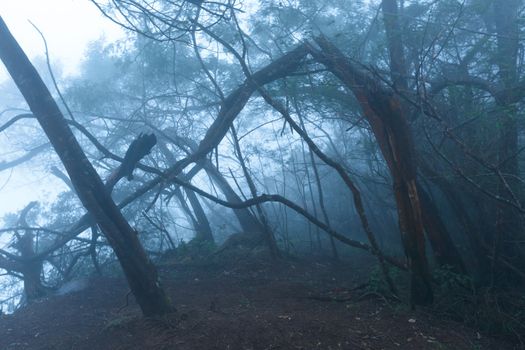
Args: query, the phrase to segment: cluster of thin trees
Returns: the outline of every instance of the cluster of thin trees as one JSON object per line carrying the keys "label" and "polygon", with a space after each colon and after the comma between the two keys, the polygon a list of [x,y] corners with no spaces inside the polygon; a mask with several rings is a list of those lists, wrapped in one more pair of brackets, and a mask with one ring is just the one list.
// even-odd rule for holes
{"label": "cluster of thin trees", "polygon": [[[479,285],[504,288],[521,286],[525,276],[522,173],[522,103],[524,95],[521,0],[370,1],[215,1],[91,0],[104,16],[129,31],[129,38],[111,46],[93,44],[80,76],[62,86],[52,74],[52,88],[46,85],[2,21],[0,25],[0,57],[31,110],[22,114],[6,113],[0,131],[17,133],[21,125],[39,123],[30,151],[16,159],[0,162],[1,171],[47,155],[57,164],[40,168],[62,180],[68,188],[46,212],[46,227],[29,225],[27,219],[37,206],[31,202],[1,233],[11,236],[9,245],[0,251],[0,269],[23,282],[27,301],[46,295],[51,272],[62,282],[81,269],[102,272],[101,261],[115,255],[145,316],[172,311],[151,259],[154,255],[177,246],[173,231],[180,223],[180,213],[194,233],[194,242],[209,243],[218,240],[223,226],[233,223],[239,239],[266,247],[274,259],[288,252],[302,240],[311,252],[322,250],[343,262],[349,249],[365,250],[377,258],[379,268],[393,296],[400,293],[390,274],[392,266],[408,272],[410,279],[410,305],[429,305],[434,301],[432,266],[440,266],[470,277]],[[66,212],[77,196],[86,211]]]}

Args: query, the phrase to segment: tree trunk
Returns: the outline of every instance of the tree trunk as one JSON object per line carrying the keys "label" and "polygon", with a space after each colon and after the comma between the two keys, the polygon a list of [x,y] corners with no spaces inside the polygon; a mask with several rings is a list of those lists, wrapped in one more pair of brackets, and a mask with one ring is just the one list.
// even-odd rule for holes
{"label": "tree trunk", "polygon": [[437,264],[443,267],[447,266],[453,269],[457,273],[464,274],[467,272],[460,254],[450,236],[446,227],[439,214],[438,209],[427,191],[418,184],[418,192],[421,200],[423,221],[426,233],[432,248]]}
{"label": "tree trunk", "polygon": [[58,106],[35,69],[8,29],[4,21],[0,17],[0,57],[56,151],[65,167],[81,201],[88,211],[96,221],[117,255],[131,289],[144,315],[148,316],[165,314],[173,309],[171,304],[160,284],[155,267],[148,258],[136,234],[113,201],[99,176],[89,161],[75,138]]}
{"label": "tree trunk", "polygon": [[[200,205],[194,192],[190,190],[184,189],[184,194],[185,192],[188,198],[185,198],[182,191],[180,187],[177,187],[173,190],[175,195],[178,199],[180,203],[182,209],[191,223],[195,232],[194,240],[204,242],[214,242],[213,238],[208,220],[201,205]],[[197,200],[197,204],[194,203],[189,199],[191,195]],[[196,205],[198,205],[200,209],[200,215],[196,210]],[[193,210],[189,208],[191,206]]]}
{"label": "tree trunk", "polygon": [[[43,267],[43,259],[35,259],[36,254],[34,240],[35,236],[32,230],[25,230],[22,236],[15,231],[15,233],[17,240],[14,246],[20,254],[21,260],[13,263],[17,271],[23,275],[24,294],[27,302],[28,303],[41,298],[47,295],[49,291],[42,283],[41,278]],[[18,226],[23,227],[29,227],[26,218],[28,214],[38,203],[36,202],[30,202],[21,212],[18,222]]]}
{"label": "tree trunk", "polygon": [[[182,193],[181,189],[177,187],[174,192],[187,216],[190,220],[195,231],[195,240],[200,241],[214,242],[213,236],[209,221],[197,197],[193,191],[184,188],[184,193],[186,193],[188,201],[194,211],[191,211]],[[174,155],[168,148],[164,142],[159,142],[159,148],[166,158],[170,165],[175,164],[176,160]],[[188,173],[183,175],[184,180],[190,182],[193,177],[202,169],[202,161],[197,165]],[[178,145],[181,149],[185,149],[185,147]]]}
{"label": "tree trunk", "polygon": [[[242,200],[214,164],[208,159],[206,158],[201,160],[202,167],[205,170],[212,180],[219,188],[226,198],[229,203],[241,203]],[[257,218],[247,209],[243,208],[244,209],[233,209],[234,213],[238,220],[241,227],[242,232],[260,237],[264,236],[264,228]],[[181,149],[188,149],[192,152],[196,151],[198,147],[197,143],[192,140],[178,136],[172,136],[173,140]]]}
{"label": "tree trunk", "polygon": [[391,173],[398,213],[400,230],[406,253],[411,277],[411,305],[426,305],[433,303],[433,293],[431,283],[431,277],[425,250],[425,243],[423,222],[420,203],[416,181],[416,161],[414,155],[415,151],[408,123],[403,113],[398,99],[375,78],[354,65],[333,45],[323,37],[318,37],[315,42],[320,46],[321,50],[311,46],[311,54],[344,83],[346,87],[354,93],[363,110],[364,115],[368,121]]}
{"label": "tree trunk", "polygon": [[[407,109],[402,100],[396,96],[385,94],[376,98],[372,92],[368,101],[375,113],[371,113],[368,119],[390,170],[392,176],[401,232],[412,276],[411,281],[411,294],[412,304],[428,304],[432,302],[433,298],[430,282],[430,274],[425,253],[423,209],[420,201],[416,177],[417,170],[414,145],[406,116]],[[407,72],[397,0],[382,0],[382,9],[390,61],[390,70],[394,90],[405,94],[408,89]],[[440,232],[431,227],[427,232],[437,234]]]}
{"label": "tree trunk", "polygon": [[407,73],[401,27],[399,20],[397,0],[382,0],[382,4],[383,22],[384,22],[390,61],[390,71],[394,88],[395,89],[403,92],[408,90],[407,77]]}
{"label": "tree trunk", "polygon": [[[204,169],[210,176],[212,180],[219,188],[226,198],[229,203],[241,203],[242,200],[232,187],[210,160],[205,160]],[[259,221],[252,214],[248,209],[233,209],[235,215],[240,225],[243,232],[250,233],[260,236],[264,234],[264,229]]]}
{"label": "tree trunk", "polygon": [[[512,200],[513,197],[520,199],[520,190],[518,158],[518,134],[517,111],[514,105],[517,101],[515,91],[519,90],[518,86],[518,70],[517,66],[518,60],[519,38],[518,12],[521,0],[499,0],[493,1],[494,17],[497,34],[497,59],[499,84],[503,87],[496,101],[499,108],[498,114],[499,124],[499,140],[497,144],[498,161],[502,178],[498,185],[498,196]],[[525,266],[523,262],[523,253],[518,245],[511,242],[523,239],[521,218],[517,210],[498,203],[496,235],[494,239],[492,256],[493,260],[492,275],[496,274],[495,268],[498,263],[498,256],[500,252],[513,259],[513,263],[519,266]]]}
{"label": "tree trunk", "polygon": [[193,210],[197,224],[196,229],[196,233],[195,240],[203,242],[214,242],[212,231],[207,217],[197,197],[193,191],[184,189],[189,202]]}
{"label": "tree trunk", "polygon": [[[421,195],[421,205],[420,209],[426,234],[429,240],[437,262],[441,265],[450,265],[457,273],[466,273],[465,268],[458,251],[450,237],[449,233],[439,217],[438,211],[430,196],[417,184],[417,190]],[[382,0],[382,9],[390,61],[390,73],[393,84],[393,88],[397,94],[405,94],[408,92],[407,67],[405,56],[398,4],[397,0]],[[399,103],[405,116],[410,111],[410,107],[405,104],[402,100],[398,98]],[[414,158],[414,167],[416,166]]]}
{"label": "tree trunk", "polygon": [[[259,218],[264,231],[264,237],[271,254],[275,258],[280,256],[280,254],[274,234],[269,225],[262,205],[258,204],[257,203],[256,207]],[[239,161],[252,196],[253,198],[257,197],[257,191],[255,185],[251,176],[248,170],[244,159],[241,150],[235,127],[232,124],[231,129],[235,152],[237,157]],[[253,239],[257,239],[256,235]]]}
{"label": "tree trunk", "polygon": [[33,261],[25,262],[22,267],[20,272],[23,274],[23,278],[24,292],[27,302],[30,303],[34,301],[44,297],[48,294],[50,290],[43,286],[41,282],[41,275],[43,266],[42,261],[36,260]]}

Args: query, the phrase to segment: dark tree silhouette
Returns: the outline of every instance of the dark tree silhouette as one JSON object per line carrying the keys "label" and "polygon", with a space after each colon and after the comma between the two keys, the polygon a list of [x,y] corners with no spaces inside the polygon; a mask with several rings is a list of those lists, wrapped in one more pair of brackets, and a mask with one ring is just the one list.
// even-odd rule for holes
{"label": "dark tree silhouette", "polygon": [[115,252],[120,262],[131,289],[144,315],[148,316],[164,314],[172,310],[172,306],[161,285],[155,268],[147,256],[134,230],[129,224],[113,201],[103,182],[89,161],[75,138],[58,106],[39,75],[15,39],[11,34],[4,21],[0,17],[0,57],[56,151],[65,167],[80,199],[83,204],[99,225]]}

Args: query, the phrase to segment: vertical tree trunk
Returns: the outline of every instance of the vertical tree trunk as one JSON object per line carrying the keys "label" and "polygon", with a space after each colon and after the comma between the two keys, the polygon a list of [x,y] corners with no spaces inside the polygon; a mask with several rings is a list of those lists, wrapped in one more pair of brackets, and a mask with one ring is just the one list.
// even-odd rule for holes
{"label": "vertical tree trunk", "polygon": [[[496,100],[499,109],[498,113],[499,125],[499,140],[497,145],[498,161],[501,173],[506,185],[501,180],[498,184],[498,195],[503,198],[520,198],[520,191],[518,157],[518,134],[517,111],[514,105],[517,100],[515,94],[518,83],[518,73],[517,69],[519,40],[518,12],[521,0],[499,0],[493,2],[493,13],[496,26],[497,38],[497,60],[499,82],[503,89]],[[525,266],[523,262],[523,253],[518,246],[510,242],[523,239],[522,226],[519,213],[513,208],[498,204],[496,233],[493,245],[492,276],[496,274],[495,268],[498,263],[498,256],[500,252],[507,256],[517,258],[512,262],[519,266]]]}
{"label": "vertical tree trunk", "polygon": [[382,0],[382,4],[383,22],[384,22],[390,61],[390,71],[393,84],[395,89],[403,92],[408,90],[407,77],[407,69],[406,65],[401,27],[398,14],[399,12],[397,0]]}
{"label": "vertical tree trunk", "polygon": [[81,201],[86,208],[96,221],[117,255],[131,289],[144,315],[148,316],[164,314],[172,310],[171,304],[160,284],[155,267],[148,258],[136,234],[115,204],[99,176],[89,161],[75,138],[58,106],[35,69],[8,29],[4,21],[0,17],[0,57],[56,151],[65,167]]}
{"label": "vertical tree trunk", "polygon": [[[34,241],[35,237],[34,233],[30,230],[26,230],[22,236],[17,234],[18,241],[16,243],[16,247],[20,254],[23,260],[20,263],[20,271],[23,276],[24,291],[26,299],[28,303],[43,297],[47,294],[48,290],[42,285],[41,276],[43,269],[43,259],[34,259],[36,254]],[[38,202],[30,202],[22,211],[17,224],[22,227],[29,227],[26,218],[30,210],[36,206]]]}
{"label": "vertical tree trunk", "polygon": [[[405,113],[407,109],[396,96],[376,95],[369,91],[369,106],[374,112],[368,118],[386,161],[390,169],[394,185],[394,192],[397,204],[400,227],[412,277],[411,282],[411,289],[412,304],[428,304],[434,301],[430,281],[430,274],[425,252],[423,209],[419,196],[417,182],[417,168],[414,147],[411,134]],[[408,91],[407,72],[402,35],[398,12],[397,0],[382,0],[382,9],[390,61],[390,69],[394,90],[402,92]],[[432,227],[426,232],[440,233]]]}

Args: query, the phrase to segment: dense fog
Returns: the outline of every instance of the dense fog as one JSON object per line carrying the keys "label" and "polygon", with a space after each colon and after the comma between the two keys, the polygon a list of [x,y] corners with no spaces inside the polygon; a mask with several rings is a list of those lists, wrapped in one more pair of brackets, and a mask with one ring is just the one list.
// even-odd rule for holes
{"label": "dense fog", "polygon": [[[174,314],[180,303],[171,293],[179,287],[209,278],[183,270],[200,266],[208,274],[219,266],[229,279],[237,266],[286,264],[291,270],[320,265],[343,271],[342,285],[357,280],[361,294],[387,306],[424,311],[440,322],[459,322],[484,340],[489,336],[510,343],[479,343],[480,348],[523,347],[525,340],[525,259],[523,158],[524,142],[523,2],[519,0],[364,1],[334,0],[176,0],[85,0],[98,16],[122,35],[91,41],[77,62],[54,61],[46,40],[53,39],[35,25],[38,38],[28,59],[6,17],[0,23],[0,57],[9,75],[0,83],[0,193],[4,214],[0,222],[0,322],[30,309],[34,304],[104,285],[105,277],[124,282],[137,312],[149,318]],[[176,284],[170,279],[180,267],[189,278]],[[82,33],[86,24],[68,26],[64,31]],[[232,348],[272,348],[246,345],[235,340]],[[302,345],[306,349],[352,348]],[[391,348],[372,344],[362,348]]]}

